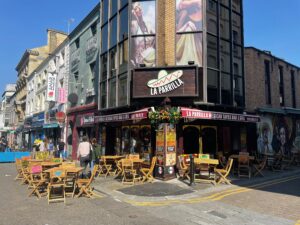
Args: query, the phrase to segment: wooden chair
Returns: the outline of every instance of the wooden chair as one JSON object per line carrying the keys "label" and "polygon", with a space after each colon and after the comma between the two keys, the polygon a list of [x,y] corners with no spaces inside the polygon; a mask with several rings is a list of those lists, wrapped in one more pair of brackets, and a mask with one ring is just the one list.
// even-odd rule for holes
{"label": "wooden chair", "polygon": [[22,183],[20,184],[28,184],[30,181],[30,175],[28,170],[29,162],[26,160],[21,160],[21,167],[22,179]]}
{"label": "wooden chair", "polygon": [[248,177],[250,180],[251,176],[251,170],[250,166],[249,153],[248,155],[246,154],[239,154],[238,159],[238,176],[241,177]]}
{"label": "wooden chair", "polygon": [[15,164],[17,172],[17,177],[16,175],[15,180],[21,180],[23,179],[22,172],[22,161],[21,159],[17,159],[16,157]]}
{"label": "wooden chair", "polygon": [[[93,192],[93,187],[92,189],[91,185],[97,172],[99,168],[98,167],[100,166],[96,165],[95,165],[90,178],[88,179],[77,179],[75,182],[73,193],[73,197],[74,199],[74,195],[77,198],[84,194],[88,197],[91,198],[95,197],[93,196],[99,197],[103,197],[99,195],[98,195]],[[75,195],[76,190],[77,189],[79,189],[79,193],[76,196]]]}
{"label": "wooden chair", "polygon": [[57,163],[62,163],[63,159],[61,158],[52,158],[51,161]]}
{"label": "wooden chair", "polygon": [[221,151],[217,152],[217,158],[219,161],[219,165],[223,168],[225,168],[227,164],[227,162],[226,158],[223,154],[223,152],[219,152]]}
{"label": "wooden chair", "polygon": [[149,182],[153,182],[154,179],[152,175],[153,173],[153,172],[156,162],[157,157],[155,155],[152,159],[150,168],[141,168],[141,170],[140,170],[143,175],[142,182],[149,181]]}
{"label": "wooden chair", "polygon": [[39,198],[41,198],[41,191],[43,191],[46,187],[46,181],[43,176],[42,170],[42,166],[40,165],[30,165],[29,168],[30,178],[30,182],[29,180],[31,187],[32,185],[33,190],[30,192],[28,196],[30,196],[34,194]]}
{"label": "wooden chair", "polygon": [[228,160],[226,165],[224,169],[215,169],[215,172],[218,177],[217,184],[223,183],[230,184],[231,184],[231,182],[227,177],[229,174],[233,164],[233,160],[232,158]]}
{"label": "wooden chair", "polygon": [[254,170],[255,170],[253,175],[254,177],[258,175],[264,176],[264,173],[263,175],[262,171],[265,167],[267,162],[267,157],[264,157],[261,161],[256,164],[253,164],[253,166]]}
{"label": "wooden chair", "polygon": [[179,164],[178,173],[180,178],[183,179],[188,178],[186,179],[190,180],[189,171],[190,173],[189,168],[185,163],[184,158],[180,156],[178,156],[178,166]]}
{"label": "wooden chair", "polygon": [[50,174],[50,180],[47,188],[48,198],[48,204],[51,202],[64,201],[62,202],[66,203],[65,192],[65,180],[64,182],[65,176],[65,170],[62,168],[55,168]]}
{"label": "wooden chair", "polygon": [[141,179],[140,178],[133,166],[133,161],[130,159],[122,159],[122,165],[123,175],[122,184],[133,184],[137,181]]}

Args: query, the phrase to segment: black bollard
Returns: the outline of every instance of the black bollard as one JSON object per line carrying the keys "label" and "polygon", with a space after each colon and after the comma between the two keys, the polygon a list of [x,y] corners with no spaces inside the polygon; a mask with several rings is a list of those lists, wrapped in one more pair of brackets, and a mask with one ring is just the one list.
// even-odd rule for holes
{"label": "black bollard", "polygon": [[194,180],[194,172],[195,168],[194,163],[194,158],[192,154],[190,154],[190,186],[191,186],[195,185]]}

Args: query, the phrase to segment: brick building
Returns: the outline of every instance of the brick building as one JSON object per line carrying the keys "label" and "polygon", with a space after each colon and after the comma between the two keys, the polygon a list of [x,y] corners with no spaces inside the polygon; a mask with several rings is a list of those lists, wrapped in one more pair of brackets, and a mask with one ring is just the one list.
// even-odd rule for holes
{"label": "brick building", "polygon": [[[188,1],[181,0],[121,1],[101,0],[100,23],[100,58],[99,96],[98,103],[99,114],[94,120],[99,130],[99,139],[106,154],[113,154],[138,153],[149,158],[153,155],[158,156],[158,172],[173,174],[172,166],[176,163],[177,154],[194,154],[205,153],[215,156],[220,152],[227,154],[242,151],[250,151],[257,147],[251,145],[256,137],[247,134],[255,133],[258,117],[244,114],[244,106],[243,13],[241,0],[210,0]],[[167,132],[168,140],[161,139],[160,128]],[[160,124],[168,124],[164,128]]]}
{"label": "brick building", "polygon": [[284,60],[273,55],[270,51],[265,51],[252,47],[247,47],[245,50],[245,84],[246,108],[247,112],[256,113],[261,117],[261,121],[257,127],[257,147],[259,152],[267,152],[271,154],[280,152],[290,157],[292,152],[300,149],[300,110],[298,109],[300,106],[300,68]]}

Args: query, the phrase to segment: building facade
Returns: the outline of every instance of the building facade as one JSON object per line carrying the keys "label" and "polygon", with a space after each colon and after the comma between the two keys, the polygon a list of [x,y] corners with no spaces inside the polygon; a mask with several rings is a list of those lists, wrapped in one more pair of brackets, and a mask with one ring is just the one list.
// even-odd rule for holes
{"label": "building facade", "polygon": [[62,138],[65,139],[65,135],[64,133],[65,129],[64,120],[60,123],[57,121],[56,116],[58,112],[65,114],[66,110],[66,101],[68,86],[68,74],[69,72],[68,55],[69,57],[67,36],[65,33],[65,41],[60,44],[57,48],[53,50],[51,54],[29,75],[27,83],[26,113],[25,126],[25,130],[29,135],[29,149],[32,146],[35,139],[42,139],[46,138],[57,144],[58,139]]}
{"label": "building facade", "polygon": [[84,135],[88,135],[90,138],[95,137],[97,131],[94,125],[94,117],[97,112],[98,81],[99,65],[99,51],[98,53],[100,36],[99,30],[100,30],[99,24],[100,14],[100,3],[94,7],[94,8],[69,35],[69,52],[70,50],[69,59],[70,60],[69,67],[69,84],[68,97],[69,107],[67,111],[67,122],[68,126],[67,135],[67,142],[69,150],[72,151],[73,158],[76,158],[78,143]]}
{"label": "building facade", "polygon": [[61,44],[66,37],[66,35],[60,32],[54,30],[48,29],[47,32],[47,45],[40,47],[35,48],[28,50],[26,50],[19,62],[16,68],[17,73],[16,96],[15,107],[17,115],[18,129],[17,127],[18,141],[18,146],[26,146],[29,140],[28,132],[23,132],[24,128],[26,109],[27,85],[27,79],[32,73],[49,55],[59,44]]}
{"label": "building facade", "polygon": [[[224,0],[220,1],[212,0],[186,1],[182,0],[120,1],[101,0],[101,8],[100,69],[98,106],[100,115],[94,119],[99,128],[99,139],[106,154],[140,153],[148,156],[157,155],[159,159],[167,160],[169,165],[173,165],[176,160],[176,154],[192,154],[207,153],[215,156],[220,151],[226,154],[241,151],[252,151],[257,147],[251,145],[256,138],[250,135],[255,128],[255,122],[260,119],[244,113],[244,104],[243,18],[242,1],[238,0]],[[168,152],[159,153],[161,142],[156,134],[161,123],[169,123],[172,128],[166,128],[171,131],[173,140]]]}
{"label": "building facade", "polygon": [[281,153],[288,157],[295,151],[300,151],[300,109],[299,111],[300,103],[300,78],[300,68],[284,60],[273,55],[270,51],[265,51],[252,47],[247,47],[245,50],[245,57],[246,107],[247,112],[255,112],[261,117],[261,121],[257,127],[257,148],[260,153],[267,153],[272,154],[277,153]]}

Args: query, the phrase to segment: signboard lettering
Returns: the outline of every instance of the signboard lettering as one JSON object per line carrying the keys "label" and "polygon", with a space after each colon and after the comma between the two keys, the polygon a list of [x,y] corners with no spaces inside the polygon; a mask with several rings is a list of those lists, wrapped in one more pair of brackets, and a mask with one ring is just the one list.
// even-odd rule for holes
{"label": "signboard lettering", "polygon": [[56,76],[58,75],[54,74],[48,73],[47,86],[47,93],[46,100],[49,101],[55,101],[56,95]]}

